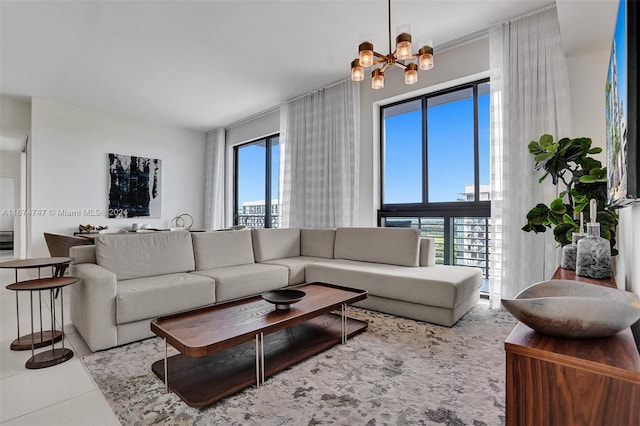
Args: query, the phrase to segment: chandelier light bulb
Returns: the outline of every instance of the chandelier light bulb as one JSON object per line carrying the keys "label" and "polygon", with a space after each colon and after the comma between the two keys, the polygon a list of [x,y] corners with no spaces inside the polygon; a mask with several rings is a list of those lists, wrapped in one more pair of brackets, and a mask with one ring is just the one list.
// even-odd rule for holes
{"label": "chandelier light bulb", "polygon": [[362,67],[368,67],[373,65],[374,52],[373,51],[373,44],[367,41],[363,41],[359,46],[359,62]]}
{"label": "chandelier light bulb", "polygon": [[415,84],[418,80],[418,76],[417,65],[414,63],[409,63],[406,68],[405,71],[405,84]]}
{"label": "chandelier light bulb", "polygon": [[359,38],[358,55],[351,63],[351,80],[361,82],[364,78],[364,68],[373,67],[371,87],[376,90],[384,88],[384,74],[387,69],[398,67],[404,70],[405,84],[415,84],[418,80],[418,70],[431,70],[434,66],[434,53],[432,40],[423,39],[417,44],[420,48],[417,54],[413,54],[412,38],[410,25],[404,24],[397,27],[395,42],[396,40],[395,50],[392,50],[391,7],[391,0],[388,0],[388,53],[375,52],[371,34],[361,34]]}
{"label": "chandelier light bulb", "polygon": [[399,60],[406,60],[412,58],[412,47],[410,29],[410,25],[402,25],[397,28],[396,47],[396,58]]}
{"label": "chandelier light bulb", "polygon": [[360,63],[359,59],[356,59],[352,61],[351,66],[351,77],[352,81],[362,81],[364,78],[364,69],[360,64]]}
{"label": "chandelier light bulb", "polygon": [[429,70],[434,67],[433,48],[431,44],[426,44],[421,47],[418,54],[419,70]]}
{"label": "chandelier light bulb", "polygon": [[378,90],[384,88],[384,72],[383,72],[379,69],[374,69],[372,73],[372,89]]}

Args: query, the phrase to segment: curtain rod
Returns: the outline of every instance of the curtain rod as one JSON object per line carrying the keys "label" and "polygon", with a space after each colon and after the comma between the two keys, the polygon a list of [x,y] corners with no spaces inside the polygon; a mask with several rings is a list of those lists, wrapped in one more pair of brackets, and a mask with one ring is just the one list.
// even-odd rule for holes
{"label": "curtain rod", "polygon": [[503,23],[511,22],[531,16],[548,10],[556,8],[556,4],[555,3],[551,3],[538,9],[530,11],[518,16],[510,18],[504,21]]}
{"label": "curtain rod", "polygon": [[333,87],[346,81],[350,81],[350,78],[345,78],[318,89],[313,90],[309,92],[305,93],[289,99],[281,103],[281,105],[290,102],[301,99],[302,98],[308,95],[319,92],[326,89]]}

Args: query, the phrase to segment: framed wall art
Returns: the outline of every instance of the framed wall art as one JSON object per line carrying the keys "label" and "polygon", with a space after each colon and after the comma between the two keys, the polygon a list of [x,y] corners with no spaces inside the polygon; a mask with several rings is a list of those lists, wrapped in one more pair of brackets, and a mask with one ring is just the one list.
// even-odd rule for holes
{"label": "framed wall art", "polygon": [[606,124],[608,200],[610,207],[615,208],[640,203],[640,175],[637,170],[640,165],[640,151],[638,145],[638,109],[640,97],[638,93],[638,50],[640,46],[638,42],[640,2],[621,0],[620,2],[612,46],[606,84]]}
{"label": "framed wall art", "polygon": [[161,160],[149,158],[109,153],[108,157],[109,161],[109,177],[108,218],[121,218],[144,217],[159,218],[161,214]]}

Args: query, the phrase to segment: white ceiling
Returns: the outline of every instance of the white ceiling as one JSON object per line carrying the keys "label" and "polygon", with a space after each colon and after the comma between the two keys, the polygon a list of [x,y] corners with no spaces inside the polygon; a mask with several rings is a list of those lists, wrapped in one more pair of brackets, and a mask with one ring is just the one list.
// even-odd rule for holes
{"label": "white ceiling", "polygon": [[[307,0],[217,1],[13,1],[0,0],[0,94],[35,97],[136,117],[141,119],[203,131],[226,125],[273,107],[288,99],[349,77],[349,63],[355,57],[360,36],[366,33],[372,34],[376,50],[387,51],[387,2],[383,0]],[[409,23],[415,40],[427,37],[433,39],[436,50],[447,43],[548,4],[551,0],[393,0],[392,5],[392,31],[398,24]],[[584,37],[602,39],[599,26],[589,26],[589,18],[596,21],[613,8],[610,1],[561,0],[559,7],[561,22],[569,22],[565,36],[574,52],[583,49]]]}

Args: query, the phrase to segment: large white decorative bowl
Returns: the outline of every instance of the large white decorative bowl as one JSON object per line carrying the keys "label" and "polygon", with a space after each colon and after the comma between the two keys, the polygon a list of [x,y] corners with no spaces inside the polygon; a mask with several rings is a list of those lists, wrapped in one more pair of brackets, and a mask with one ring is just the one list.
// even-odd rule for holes
{"label": "large white decorative bowl", "polygon": [[502,299],[503,306],[517,319],[538,332],[554,336],[579,339],[607,337],[615,334],[628,327],[640,319],[640,301],[634,293],[598,285],[569,280],[550,280],[534,284],[523,290],[513,299]]}

